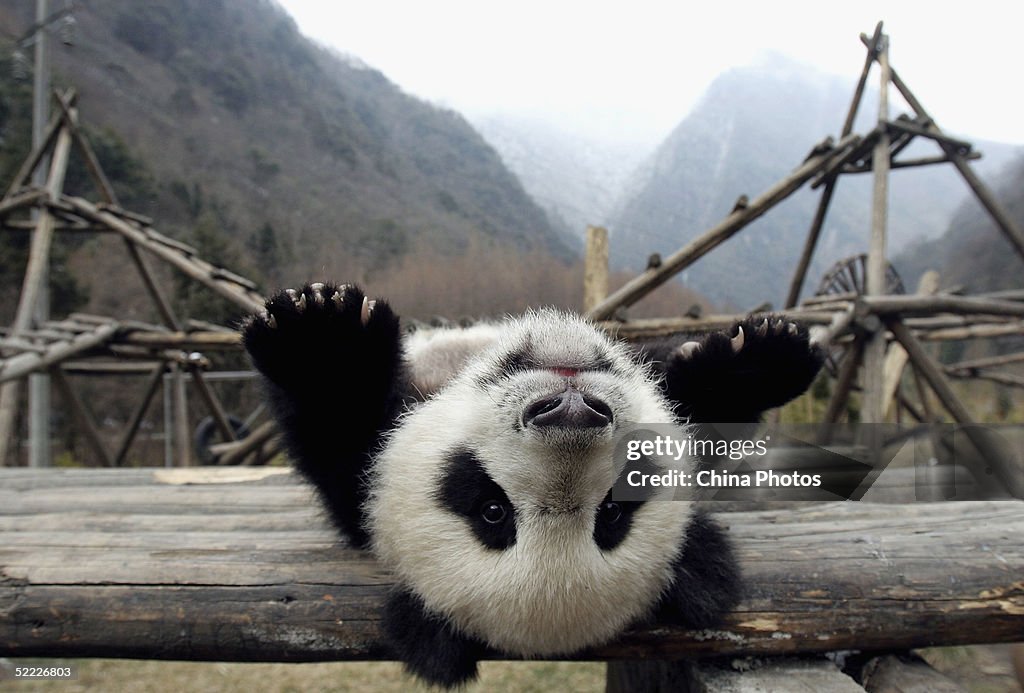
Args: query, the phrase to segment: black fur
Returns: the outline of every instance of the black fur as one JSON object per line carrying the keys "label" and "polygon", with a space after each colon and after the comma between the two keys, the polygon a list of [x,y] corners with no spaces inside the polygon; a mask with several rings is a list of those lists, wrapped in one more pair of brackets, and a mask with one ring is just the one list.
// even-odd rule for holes
{"label": "black fur", "polygon": [[[753,316],[735,324],[726,332],[714,332],[695,340],[702,346],[688,358],[677,350],[684,340],[677,339],[645,345],[641,350],[664,375],[663,390],[674,406],[676,415],[693,423],[757,423],[764,411],[782,405],[806,391],[823,364],[824,353],[810,344],[807,328],[798,325],[790,332],[791,323],[774,316]],[[734,352],[730,340],[741,325],[744,331],[744,344],[738,353]],[[768,319],[767,328],[762,324]]]}
{"label": "black fur", "polygon": [[[243,341],[256,367],[266,378],[268,398],[296,467],[316,486],[335,524],[358,546],[365,547],[369,540],[363,525],[362,505],[366,497],[365,476],[370,458],[383,432],[392,426],[406,388],[401,360],[399,321],[387,304],[378,300],[366,326],[360,321],[364,294],[356,287],[323,286],[320,302],[309,284],[300,291],[305,297],[304,310],[284,291],[266,301],[267,316],[252,316],[243,328]],[[340,306],[331,298],[337,290],[343,298]]]}
{"label": "black fur", "polygon": [[603,551],[610,551],[619,545],[628,535],[631,528],[633,515],[642,505],[644,501],[633,501],[613,500],[614,489],[609,491],[597,508],[593,536],[596,545]]}
{"label": "black fur", "polygon": [[[516,524],[515,509],[505,492],[487,473],[482,464],[470,450],[460,449],[448,455],[447,463],[442,473],[436,497],[444,508],[464,518],[478,540],[488,548],[498,550],[508,549],[516,543]],[[495,503],[504,508],[504,515],[497,521],[489,521],[485,515],[485,505]]]}
{"label": "black fur", "polygon": [[396,658],[403,662],[408,671],[432,684],[448,687],[453,687],[473,680],[477,675],[477,663],[489,650],[483,643],[456,632],[445,618],[428,611],[422,600],[407,590],[395,588],[389,595],[385,605],[382,625],[388,642]]}
{"label": "black fur", "polygon": [[656,619],[662,623],[678,624],[695,629],[709,628],[718,624],[726,613],[736,606],[742,596],[739,570],[729,541],[723,530],[702,512],[697,512],[687,530],[683,550],[672,565],[676,579],[663,595],[656,610]]}
{"label": "black fur", "polygon": [[[257,369],[266,377],[268,397],[297,468],[316,486],[336,525],[360,547],[369,544],[363,521],[368,465],[384,433],[393,427],[410,389],[402,361],[398,318],[384,302],[378,301],[366,325],[360,320],[364,294],[356,287],[323,286],[319,293],[307,284],[301,306],[285,291],[267,300],[267,314],[250,318],[243,330],[244,343]],[[663,376],[663,389],[678,415],[695,423],[755,422],[766,409],[782,404],[806,390],[821,364],[822,355],[810,346],[805,328],[790,332],[788,325],[773,318],[763,335],[759,331],[763,317],[742,321],[746,344],[735,354],[728,340],[737,330],[703,336],[700,350],[686,358],[678,351],[679,341],[647,345],[643,350]],[[673,564],[675,579],[661,596],[655,613],[659,620],[699,628],[713,626],[740,597],[738,572],[732,550],[723,531],[704,515],[696,515],[688,529],[684,547]],[[428,611],[420,598],[398,585],[386,601],[383,617],[384,632],[397,658],[413,673],[434,684],[453,687],[475,678],[478,660],[489,652],[484,643],[460,634],[445,617]],[[469,450],[455,450],[441,474],[436,498],[444,507],[465,518],[481,543],[495,550],[512,548],[516,541],[515,507]],[[611,491],[598,508],[593,540],[602,550],[612,551],[628,536],[633,516],[644,500],[612,500]],[[494,377],[500,378],[529,362],[528,348],[502,362]],[[482,513],[488,501],[495,501],[507,510],[500,522],[488,522]],[[592,363],[594,369],[608,368],[605,363]],[[331,300],[337,290],[342,301]]]}

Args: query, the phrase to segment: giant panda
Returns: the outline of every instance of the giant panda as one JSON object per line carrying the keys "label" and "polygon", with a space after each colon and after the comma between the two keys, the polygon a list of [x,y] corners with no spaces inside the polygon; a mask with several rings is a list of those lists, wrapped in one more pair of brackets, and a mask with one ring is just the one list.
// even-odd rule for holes
{"label": "giant panda", "polygon": [[[295,466],[314,485],[337,528],[356,546],[369,548],[396,577],[382,614],[382,628],[395,656],[413,673],[433,684],[452,687],[475,677],[479,659],[494,654],[531,658],[565,656],[608,641],[631,625],[658,620],[698,629],[714,626],[741,596],[738,570],[726,534],[691,502],[616,499],[612,492],[622,469],[613,462],[616,443],[631,426],[668,425],[682,438],[689,426],[712,422],[755,422],[763,412],[804,392],[823,360],[804,328],[770,317],[753,318],[695,341],[670,340],[635,349],[615,341],[580,317],[549,309],[467,329],[402,333],[397,316],[384,300],[372,301],[356,286],[316,283],[269,297],[264,312],[247,318],[242,341],[266,383],[267,396]],[[681,460],[691,472],[698,460]]]}

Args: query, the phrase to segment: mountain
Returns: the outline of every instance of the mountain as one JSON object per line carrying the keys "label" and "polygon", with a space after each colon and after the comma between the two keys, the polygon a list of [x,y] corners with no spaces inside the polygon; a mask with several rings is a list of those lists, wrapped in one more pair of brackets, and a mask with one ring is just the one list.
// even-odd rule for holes
{"label": "mountain", "polygon": [[605,225],[630,175],[649,153],[649,149],[635,142],[615,141],[577,132],[540,118],[508,113],[491,113],[484,115],[468,115],[472,124],[499,153],[506,164],[519,178],[530,195],[541,205],[573,245],[579,245],[588,225]]}
{"label": "mountain", "polygon": [[[822,74],[779,58],[772,58],[760,65],[730,70],[715,80],[698,104],[634,176],[610,225],[613,263],[640,270],[652,251],[668,255],[728,215],[740,194],[755,197],[797,167],[815,143],[827,135],[837,133],[845,117],[854,86],[853,80]],[[714,300],[743,309],[768,301],[781,307],[820,194],[805,187],[684,272],[684,283]],[[895,252],[915,239],[936,237],[945,229],[954,210],[969,192],[953,168],[947,165],[894,171],[890,180],[889,231],[890,252]],[[848,176],[839,182],[803,293],[813,292],[819,278],[837,260],[866,250],[870,228],[871,175]],[[1012,147],[983,142],[979,148],[989,155],[975,165],[983,178],[991,177],[1013,152]],[[854,132],[869,130],[877,112],[877,96],[869,91],[863,100]],[[938,153],[934,143],[917,142],[903,153],[907,158]],[[898,114],[898,101],[891,99],[892,118]]]}
{"label": "mountain", "polygon": [[[225,256],[262,283],[297,282],[311,276],[346,277],[381,269],[422,248],[451,255],[478,241],[521,250],[541,250],[567,260],[575,254],[494,151],[462,116],[406,95],[378,71],[309,42],[281,8],[267,0],[95,0],[76,5],[77,34],[71,47],[53,40],[54,85],[77,87],[82,121],[92,134],[122,142],[121,150],[136,163],[135,173],[150,181],[148,193],[132,199],[133,211],[154,217],[159,230],[192,243],[201,234],[215,234]],[[32,3],[6,3],[0,6],[0,27],[7,36],[19,36],[32,22]],[[27,132],[12,132],[11,108],[0,108],[0,136],[27,150]]]}
{"label": "mountain", "polygon": [[[970,293],[1021,288],[1021,277],[1024,272],[1024,262],[997,227],[988,213],[972,194],[958,206],[942,237],[914,243],[892,261],[903,277],[915,279],[928,269],[938,269],[943,287],[962,286]],[[1019,152],[1016,158],[1001,171],[993,191],[1000,204],[1019,228],[1024,228],[1024,152]]]}

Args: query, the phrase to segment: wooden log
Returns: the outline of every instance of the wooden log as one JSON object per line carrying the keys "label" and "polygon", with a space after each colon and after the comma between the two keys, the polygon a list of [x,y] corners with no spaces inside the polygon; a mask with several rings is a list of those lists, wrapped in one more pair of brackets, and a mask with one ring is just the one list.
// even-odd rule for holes
{"label": "wooden log", "polygon": [[953,391],[938,364],[931,358],[912,334],[899,320],[890,318],[887,322],[887,326],[906,351],[914,367],[927,382],[957,423],[963,425],[966,434],[994,471],[1006,490],[1016,498],[1024,498],[1024,461],[1009,458],[1000,450],[993,447],[989,438],[973,421],[968,411]]}
{"label": "wooden log", "polygon": [[[1002,207],[996,198],[975,173],[962,154],[953,147],[942,145],[948,155],[965,181],[1019,255],[1024,259],[1024,233]],[[930,123],[928,128],[932,133],[943,134],[940,129],[914,94],[900,77],[898,73],[890,67],[890,75],[892,83],[923,122]],[[866,42],[866,37],[862,34],[861,40]]]}
{"label": "wooden log", "polygon": [[189,370],[196,388],[214,420],[218,430],[226,441],[237,441],[236,433],[228,418],[227,414],[220,402],[204,378],[200,369],[192,368]]}
{"label": "wooden log", "polygon": [[866,44],[867,52],[859,79],[841,131],[843,136],[852,132],[854,123],[862,98],[871,67],[875,59],[877,48],[882,36],[883,21],[876,24],[873,34]]}
{"label": "wooden log", "polygon": [[950,377],[966,379],[975,379],[988,380],[999,384],[1017,387],[1024,387],[1024,377],[1016,374],[1004,372],[993,372],[989,371],[981,372],[970,372],[951,370],[947,368],[945,371]]}
{"label": "wooden log", "polygon": [[[2,470],[0,485],[0,656],[100,656],[229,661],[302,661],[388,658],[380,639],[379,608],[393,580],[369,555],[343,547],[313,509],[310,488],[292,483],[277,486],[273,469],[223,468],[212,472],[272,474],[252,483],[222,483],[208,470],[66,470],[39,470]],[[720,629],[696,632],[674,627],[636,628],[615,642],[579,655],[579,659],[623,659],[782,654],[1010,641],[1024,639],[1024,548],[1018,538],[1024,531],[1024,502],[985,502],[883,505],[862,502],[808,505],[804,508],[721,515],[737,548],[745,585],[743,601]]]}
{"label": "wooden log", "polygon": [[994,338],[1020,335],[1024,334],[1024,323],[1015,322],[1002,324],[971,324],[961,327],[940,328],[923,331],[915,331],[915,335],[919,338],[926,341],[955,341],[967,339]]}
{"label": "wooden log", "polygon": [[958,151],[961,155],[965,155],[971,150],[972,146],[969,142],[951,137],[931,127],[925,127],[914,122],[908,121],[895,120],[887,123],[890,130],[895,130],[905,132],[915,136],[928,138],[940,143],[945,147],[951,147]]}
{"label": "wooden log", "polygon": [[155,330],[151,329],[130,330],[119,336],[118,343],[126,345],[139,346],[155,349],[209,350],[233,350],[241,348],[241,338],[240,333],[232,331],[167,332]]}
{"label": "wooden log", "polygon": [[[44,207],[38,215],[37,227],[32,236],[27,264],[15,316],[11,325],[12,335],[16,336],[30,327],[35,316],[41,297],[46,294],[49,259],[55,221],[54,216]],[[0,389],[0,466],[6,461],[8,444],[12,437],[20,399],[20,383],[13,381]],[[57,135],[45,188],[48,198],[54,199],[60,196],[65,178],[71,142],[71,136],[67,127],[61,127]],[[0,374],[0,382],[7,380],[6,368]]]}
{"label": "wooden log", "polygon": [[949,371],[970,370],[975,370],[1017,363],[1024,361],[1024,351],[1015,353],[991,357],[981,358],[962,361],[947,365],[945,369]]}
{"label": "wooden log", "polygon": [[791,282],[785,304],[786,308],[794,307],[797,303],[804,284],[805,278],[819,238],[835,188],[838,179],[834,178],[829,180],[821,194],[806,241]]}
{"label": "wooden log", "polygon": [[590,311],[608,295],[608,233],[606,228],[590,226],[587,230],[585,257],[583,297],[583,311]]}
{"label": "wooden log", "polygon": [[897,655],[885,655],[871,658],[859,668],[857,678],[868,693],[966,693],[966,690],[957,683],[934,669],[920,657],[911,653],[904,653]]}
{"label": "wooden log", "polygon": [[[901,378],[908,358],[905,350],[897,343],[892,343],[888,345],[883,366],[883,388],[882,411],[887,414],[895,401]],[[916,294],[920,296],[927,296],[934,295],[939,289],[939,276],[937,272],[930,270],[923,274],[918,285]]]}
{"label": "wooden log", "polygon": [[[32,189],[3,198],[0,202],[0,217],[5,216],[15,211],[30,207],[46,196],[46,192],[38,189]],[[29,223],[25,228],[29,230],[35,230],[36,223]]]}
{"label": "wooden log", "polygon": [[126,428],[113,460],[113,466],[118,467],[123,465],[128,452],[154,396],[162,383],[166,369],[165,364],[161,363],[151,369],[151,375],[141,401],[134,413]]}
{"label": "wooden log", "polygon": [[585,315],[593,320],[604,320],[609,318],[621,307],[628,307],[688,266],[793,193],[837,156],[845,152],[853,141],[853,135],[841,140],[833,149],[811,156],[795,170],[752,201],[748,207],[732,213],[719,223],[664,260],[661,266],[649,269],[628,282]]}
{"label": "wooden log", "polygon": [[[901,169],[935,165],[945,163],[952,163],[952,159],[947,155],[937,155],[939,156],[923,157],[898,161],[893,160],[890,164],[890,169]],[[842,172],[846,174],[868,173],[873,171],[872,165],[868,164],[864,165],[844,168]],[[964,156],[969,160],[977,160],[983,158],[979,152],[972,152]]]}
{"label": "wooden log", "polygon": [[[829,430],[829,424],[834,424],[838,422],[845,411],[846,405],[858,371],[863,358],[864,344],[863,338],[858,338],[848,350],[838,372],[834,391],[829,401],[822,421],[826,424],[821,431],[825,435]],[[820,443],[827,443],[827,439],[820,439]]]}
{"label": "wooden log", "polygon": [[[64,123],[64,113],[57,113],[52,116],[38,145],[34,147],[13,178],[5,197],[10,197],[28,183],[31,176],[40,163],[47,152],[51,150]],[[73,105],[78,96],[74,89],[69,89],[64,92],[63,98],[65,102]]]}
{"label": "wooden log", "polygon": [[70,383],[58,367],[50,370],[52,381],[60,392],[66,404],[72,413],[87,442],[103,465],[109,467],[114,466],[114,460],[105,446],[94,418]]}
{"label": "wooden log", "polygon": [[30,373],[45,370],[56,364],[107,343],[113,339],[119,329],[117,324],[96,327],[96,331],[73,336],[69,339],[48,345],[44,353],[30,352],[22,353],[0,362],[0,383],[8,383],[24,377]]}
{"label": "wooden log", "polygon": [[870,312],[883,316],[898,314],[903,317],[932,315],[943,312],[968,315],[988,315],[1024,317],[1024,306],[1019,302],[994,299],[954,296],[949,295],[923,296],[870,295],[862,297],[862,302]]}
{"label": "wooden log", "polygon": [[[888,37],[882,33],[878,41],[875,53],[880,70],[880,84],[878,114],[878,134],[872,157],[872,165],[874,169],[870,241],[865,270],[865,291],[868,296],[881,296],[887,292],[887,242],[889,151],[890,139],[885,125],[888,120],[888,96],[890,80],[888,57]],[[861,418],[865,423],[882,423],[885,417],[884,365],[886,349],[886,336],[882,330],[868,332],[864,350],[862,380],[863,393]]]}
{"label": "wooden log", "polygon": [[[705,316],[700,318],[662,318],[630,320],[626,322],[607,321],[599,322],[598,326],[607,331],[615,337],[629,341],[648,339],[677,334],[696,334],[711,331],[727,329],[736,322],[750,316],[747,312],[739,314],[721,314]],[[786,317],[790,320],[809,325],[827,325],[831,323],[834,314],[830,312],[814,311],[781,311],[774,314]]]}
{"label": "wooden log", "polygon": [[201,283],[245,310],[251,312],[262,310],[264,305],[264,298],[249,287],[241,283],[241,278],[196,257],[191,257],[164,243],[154,241],[150,236],[126,221],[107,211],[100,210],[86,200],[64,196],[63,200],[69,204],[77,213],[90,220],[105,224],[126,237],[136,245],[143,248],[174,267],[189,277]]}

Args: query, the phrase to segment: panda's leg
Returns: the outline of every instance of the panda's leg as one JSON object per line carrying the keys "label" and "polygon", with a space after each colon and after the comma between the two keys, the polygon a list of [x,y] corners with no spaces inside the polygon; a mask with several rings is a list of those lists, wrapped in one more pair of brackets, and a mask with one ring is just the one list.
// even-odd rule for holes
{"label": "panda's leg", "polygon": [[654,617],[660,622],[678,624],[694,629],[710,628],[719,624],[726,613],[736,606],[741,596],[740,572],[729,541],[723,529],[703,512],[696,512],[687,530],[684,545],[680,554],[673,563],[674,579],[669,589],[663,594]]}
{"label": "panda's leg", "polygon": [[477,663],[486,651],[486,646],[455,631],[446,619],[429,611],[416,595],[399,586],[390,593],[385,605],[382,625],[395,657],[403,662],[408,671],[432,684],[451,688],[469,682],[477,676]]}
{"label": "panda's leg", "polygon": [[766,410],[782,405],[806,391],[821,367],[823,356],[821,350],[811,344],[806,327],[772,316],[748,317],[727,331],[708,334],[698,340],[674,344],[661,355],[666,394],[673,403],[677,415],[694,423],[756,423]]}
{"label": "panda's leg", "polygon": [[265,312],[248,319],[243,329],[243,340],[253,362],[265,378],[269,402],[295,465],[318,489],[335,523],[359,546],[366,546],[368,538],[362,524],[362,506],[366,497],[365,478],[370,456],[382,433],[390,428],[400,409],[403,390],[402,359],[398,318],[382,300],[372,304],[357,287],[316,283],[299,290],[285,290],[268,299]]}

